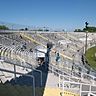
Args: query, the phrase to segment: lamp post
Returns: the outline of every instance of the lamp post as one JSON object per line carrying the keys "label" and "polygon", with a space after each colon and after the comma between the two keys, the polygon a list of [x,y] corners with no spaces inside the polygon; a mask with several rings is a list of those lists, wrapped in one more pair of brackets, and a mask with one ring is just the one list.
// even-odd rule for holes
{"label": "lamp post", "polygon": [[86,22],[85,23],[86,32],[86,36],[85,39],[86,37],[85,44],[85,52],[86,54],[87,46],[87,39],[88,29],[87,31],[88,28],[88,24],[90,23]]}

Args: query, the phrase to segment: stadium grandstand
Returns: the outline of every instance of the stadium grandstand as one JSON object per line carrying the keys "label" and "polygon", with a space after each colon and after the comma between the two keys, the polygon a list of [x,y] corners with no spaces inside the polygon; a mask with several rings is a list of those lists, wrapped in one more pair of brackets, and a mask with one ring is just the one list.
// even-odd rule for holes
{"label": "stadium grandstand", "polygon": [[[0,30],[0,96],[96,96],[96,70],[95,70],[89,66],[87,61],[86,60],[85,54],[86,50],[85,51],[86,36],[85,32],[55,32],[51,30],[52,31],[41,31],[36,29],[32,30],[30,26],[28,30],[25,26],[23,28],[16,25],[10,24],[1,24],[5,25],[10,29],[6,30]],[[96,33],[88,33],[87,36],[87,49],[96,46]],[[20,30],[22,29],[26,28],[25,29],[27,30]]]}

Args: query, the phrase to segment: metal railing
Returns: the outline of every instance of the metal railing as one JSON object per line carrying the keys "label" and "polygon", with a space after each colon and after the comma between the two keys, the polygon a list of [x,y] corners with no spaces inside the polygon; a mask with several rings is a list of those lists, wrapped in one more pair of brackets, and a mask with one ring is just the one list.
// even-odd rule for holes
{"label": "metal railing", "polygon": [[[79,91],[80,96],[84,96],[82,95],[87,94],[87,96],[89,92],[94,93],[96,93],[96,87],[96,86],[93,85],[96,84],[95,83],[95,79],[96,77],[93,76],[85,73],[81,73],[81,77],[76,77],[67,73],[66,75],[66,72],[60,71],[61,70],[57,68],[52,65],[49,64],[49,70],[57,76],[59,77],[59,85],[58,83],[59,86],[58,87],[63,90],[64,93],[64,89],[66,92],[66,90],[74,92],[77,94]],[[87,86],[92,87],[87,90],[83,90],[84,88],[83,89],[84,85],[86,87]],[[94,86],[95,87],[93,90],[93,86]],[[71,87],[74,86],[74,88]]]}
{"label": "metal railing", "polygon": [[18,72],[15,71],[17,70],[12,71],[5,69],[0,68],[0,71],[8,72],[9,73],[13,73],[16,77],[16,74],[25,76],[30,77],[32,78],[33,86],[32,85],[33,89],[33,93],[32,96],[35,96],[35,77],[32,75],[25,74]]}

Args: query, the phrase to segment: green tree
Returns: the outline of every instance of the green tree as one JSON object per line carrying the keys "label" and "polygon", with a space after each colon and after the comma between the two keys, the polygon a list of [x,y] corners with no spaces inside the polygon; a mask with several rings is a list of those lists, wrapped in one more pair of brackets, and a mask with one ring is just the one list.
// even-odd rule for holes
{"label": "green tree", "polygon": [[84,30],[79,29],[75,29],[74,32],[82,32]]}
{"label": "green tree", "polygon": [[9,30],[9,28],[4,25],[0,25],[0,30]]}
{"label": "green tree", "polygon": [[36,31],[43,31],[43,29],[39,29]]}
{"label": "green tree", "polygon": [[27,29],[29,28],[25,28],[25,31],[29,30]]}
{"label": "green tree", "polygon": [[96,32],[96,27],[86,27],[88,28],[84,28],[83,31],[86,32],[84,31],[92,32]]}
{"label": "green tree", "polygon": [[46,31],[50,31],[47,29],[43,30]]}

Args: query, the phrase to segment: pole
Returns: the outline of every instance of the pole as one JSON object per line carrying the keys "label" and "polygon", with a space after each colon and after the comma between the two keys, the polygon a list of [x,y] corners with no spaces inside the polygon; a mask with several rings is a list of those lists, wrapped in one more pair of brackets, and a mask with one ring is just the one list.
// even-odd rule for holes
{"label": "pole", "polygon": [[85,46],[85,53],[86,55],[87,45],[87,36],[88,32],[87,34],[88,31],[86,31],[86,35]]}
{"label": "pole", "polygon": [[63,82],[63,96],[64,96],[64,80]]}
{"label": "pole", "polygon": [[14,63],[14,78],[16,82],[16,67]]}
{"label": "pole", "polygon": [[33,80],[33,95],[31,96],[35,96],[35,80],[34,76],[32,76]]}
{"label": "pole", "polygon": [[82,84],[80,84],[80,96],[82,95]]}
{"label": "pole", "polygon": [[42,79],[43,81],[43,76],[42,71],[32,68],[34,70],[38,72],[40,72],[41,76],[40,74],[41,83],[40,81],[41,88],[43,84]]}
{"label": "pole", "polygon": [[88,26],[89,23],[87,22],[85,22],[86,34],[85,46],[85,53],[86,55],[87,45],[87,36],[88,30],[87,32]]}
{"label": "pole", "polygon": [[59,89],[60,87],[60,79],[61,75],[59,73]]}

